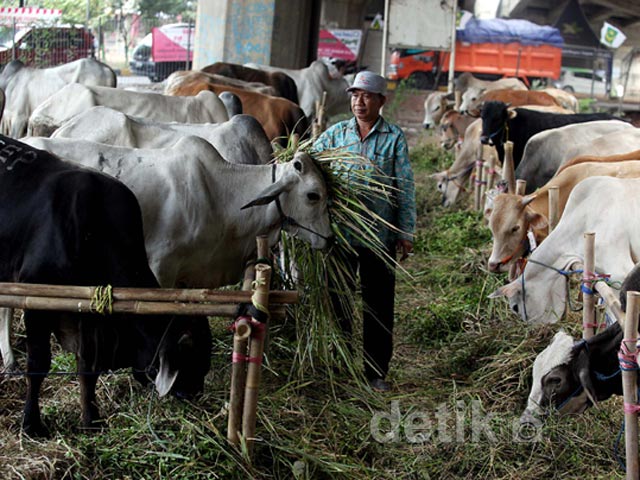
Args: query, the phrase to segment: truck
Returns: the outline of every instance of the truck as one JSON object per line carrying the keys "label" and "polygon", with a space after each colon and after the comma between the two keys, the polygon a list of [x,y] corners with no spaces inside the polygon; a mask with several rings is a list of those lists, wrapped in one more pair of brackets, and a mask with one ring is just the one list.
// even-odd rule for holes
{"label": "truck", "polygon": [[[563,41],[558,30],[552,27],[543,27],[524,20],[507,20],[503,19],[483,20],[472,19],[463,30],[458,30],[455,51],[455,76],[467,71],[483,79],[497,79],[503,77],[518,77],[528,85],[538,81],[546,83],[551,79],[558,79],[561,71]],[[450,52],[430,50],[401,48],[394,50],[391,56],[388,76],[390,80],[411,79],[417,88],[432,88],[437,83],[445,83],[448,75]]]}

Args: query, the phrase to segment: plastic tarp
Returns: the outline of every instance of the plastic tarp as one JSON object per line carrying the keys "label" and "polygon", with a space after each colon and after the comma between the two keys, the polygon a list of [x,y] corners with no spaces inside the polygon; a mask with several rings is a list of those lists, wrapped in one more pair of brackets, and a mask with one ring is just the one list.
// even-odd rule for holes
{"label": "plastic tarp", "polygon": [[541,26],[527,20],[513,19],[495,19],[483,20],[472,18],[465,26],[464,30],[457,30],[456,34],[458,41],[473,43],[508,43],[517,42],[523,45],[549,45],[558,47],[562,47],[564,42],[559,30],[557,28],[549,26]]}

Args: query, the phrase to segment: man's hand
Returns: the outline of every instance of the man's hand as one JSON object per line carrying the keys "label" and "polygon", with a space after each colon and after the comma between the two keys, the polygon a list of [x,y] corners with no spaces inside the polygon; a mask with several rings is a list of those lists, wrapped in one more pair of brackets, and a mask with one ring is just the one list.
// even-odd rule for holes
{"label": "man's hand", "polygon": [[413,244],[411,241],[403,239],[398,239],[396,243],[396,247],[397,251],[401,253],[400,261],[405,260],[413,251]]}

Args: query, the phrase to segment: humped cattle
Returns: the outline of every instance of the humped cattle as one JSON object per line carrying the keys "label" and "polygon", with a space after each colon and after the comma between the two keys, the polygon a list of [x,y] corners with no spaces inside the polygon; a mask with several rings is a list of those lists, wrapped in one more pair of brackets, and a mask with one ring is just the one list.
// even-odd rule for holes
{"label": "humped cattle", "polygon": [[565,170],[573,166],[585,163],[592,162],[610,163],[627,161],[628,160],[635,160],[640,159],[640,150],[636,150],[621,154],[606,156],[584,155],[575,157],[561,166],[556,175],[560,175]]}
{"label": "humped cattle", "polygon": [[515,168],[520,164],[526,143],[534,135],[542,131],[571,124],[600,120],[615,120],[619,118],[605,113],[577,114],[562,114],[543,112],[522,108],[509,109],[505,102],[491,101],[483,105],[481,115],[483,124],[481,140],[482,144],[491,144],[495,145],[501,164],[504,160],[504,145],[507,140],[513,142],[513,158]]}
{"label": "humped cattle", "polygon": [[499,288],[490,297],[506,296],[511,309],[525,321],[531,323],[553,323],[564,315],[568,296],[567,278],[562,272],[567,271],[575,262],[583,262],[585,232],[596,232],[595,243],[596,272],[610,275],[611,282],[622,281],[634,265],[636,252],[640,251],[640,223],[635,216],[628,213],[640,208],[640,179],[626,179],[607,177],[590,177],[579,183],[570,194],[561,220],[543,243],[531,254],[522,274],[512,282]]}
{"label": "humped cattle", "polygon": [[455,90],[461,92],[462,95],[471,87],[483,88],[487,90],[500,89],[527,90],[527,86],[520,80],[516,78],[504,78],[493,81],[482,80],[475,77],[469,72],[463,72],[455,81]]}
{"label": "humped cattle", "polygon": [[[580,149],[580,155],[569,160],[560,167],[559,171],[563,168],[582,162],[587,161],[590,156],[595,155],[601,159],[597,161],[618,161],[625,160],[627,154],[632,155],[635,150],[640,149],[640,129],[634,128],[632,129],[626,129],[614,132],[608,135],[602,135],[583,145]],[[620,154],[620,160],[615,159]]]}
{"label": "humped cattle", "polygon": [[[607,176],[619,178],[640,178],[640,161],[623,161],[614,163],[590,162],[572,166],[551,179],[548,183],[531,195],[525,196],[510,194],[499,194],[493,200],[493,207],[484,212],[489,218],[489,225],[493,238],[492,250],[488,263],[489,272],[507,272],[511,265],[527,255],[539,245],[548,235],[549,201],[549,190],[554,187],[558,187],[558,216],[562,216],[568,198],[573,188],[584,179],[594,176]],[[640,160],[640,151],[637,151],[634,158]]]}
{"label": "humped cattle", "polygon": [[193,124],[159,122],[133,117],[106,107],[93,107],[71,119],[53,133],[51,138],[70,138],[81,139],[104,144],[134,148],[159,149],[173,146],[180,138],[191,135],[203,138],[213,145],[225,160],[232,163],[257,165],[269,163],[272,151],[270,142],[261,126],[256,119],[248,115],[237,115],[226,122],[214,124],[207,123]]}
{"label": "humped cattle", "polygon": [[439,92],[431,92],[426,98],[424,103],[425,117],[423,121],[423,125],[426,130],[439,124],[444,114],[454,108],[454,101],[453,94],[448,94],[444,92]]}
{"label": "humped cattle", "polygon": [[566,109],[574,113],[579,113],[579,103],[576,97],[572,94],[568,92],[561,89],[551,87],[547,87],[540,90],[540,91],[548,94],[555,98],[557,103]]}
{"label": "humped cattle", "polygon": [[17,60],[8,63],[0,74],[0,89],[4,90],[7,99],[6,108],[0,124],[0,133],[16,138],[20,138],[26,134],[29,117],[35,109],[47,99],[67,85],[73,83],[77,83],[92,86],[116,87],[116,75],[110,67],[94,59],[84,58],[65,64],[53,67],[40,69],[25,66],[21,61]]}
{"label": "humped cattle", "polygon": [[327,92],[325,111],[328,116],[349,112],[350,106],[349,96],[346,90],[349,86],[348,82],[340,75],[332,77],[326,64],[317,59],[304,69],[286,69],[262,65],[249,64],[250,67],[272,72],[280,71],[285,73],[294,80],[297,88],[300,106],[310,120],[316,113],[316,103],[322,100],[323,92]]}
{"label": "humped cattle", "polygon": [[260,83],[275,89],[274,95],[290,100],[294,103],[299,104],[298,90],[295,81],[285,73],[280,71],[266,71],[237,64],[222,62],[217,62],[201,69],[201,72],[238,80],[250,83]]}
{"label": "humped cattle", "polygon": [[[68,285],[135,287],[159,287],[147,263],[140,209],[132,192],[117,180],[101,173],[64,162],[47,153],[3,136],[0,140],[0,234],[3,247],[0,251],[0,280],[4,282],[38,283]],[[27,350],[27,392],[22,427],[28,435],[43,435],[47,433],[40,414],[39,391],[51,365],[50,335],[54,334],[63,348],[75,354],[80,384],[83,428],[97,428],[100,420],[95,393],[97,378],[104,371],[130,367],[136,379],[147,383],[147,376],[155,377],[155,386],[162,396],[171,390],[178,395],[191,395],[201,391],[210,363],[211,338],[206,318],[174,318],[163,316],[134,316],[115,314],[104,317],[88,312],[68,313],[27,309],[24,313]]]}
{"label": "humped cattle", "polygon": [[173,88],[179,85],[183,82],[191,82],[195,80],[207,81],[221,85],[233,86],[244,90],[253,91],[267,95],[276,96],[280,96],[275,88],[260,82],[247,82],[240,79],[209,73],[202,71],[175,71],[166,79],[164,89],[168,89]]}
{"label": "humped cattle", "polygon": [[224,105],[214,92],[204,91],[193,97],[175,97],[153,93],[133,92],[120,89],[70,84],[57,92],[35,109],[29,120],[28,136],[48,136],[68,120],[92,107],[103,106],[134,116],[164,122],[203,123],[220,123],[229,119]]}
{"label": "humped cattle", "polygon": [[239,165],[226,162],[210,144],[201,138],[191,136],[179,139],[174,146],[164,149],[135,149],[105,145],[77,139],[49,138],[26,138],[27,142],[71,161],[91,167],[118,178],[134,192],[142,210],[145,240],[150,266],[162,287],[212,288],[240,281],[246,261],[255,257],[257,235],[266,235],[271,246],[276,245],[282,229],[308,242],[315,248],[325,248],[332,233],[328,212],[326,183],[319,169],[307,154],[298,153],[291,162],[268,165]]}
{"label": "humped cattle", "polygon": [[[543,131],[532,136],[527,142],[520,162],[515,171],[515,177],[526,181],[526,193],[531,193],[548,182],[563,164],[576,156],[586,153],[598,154],[590,145],[593,140],[603,136],[607,137],[618,132],[635,133],[636,129],[629,123],[618,120],[602,120],[568,125]],[[638,135],[638,144],[636,148],[640,148],[640,135]],[[616,145],[623,145],[629,143],[627,140]]]}
{"label": "humped cattle", "polygon": [[233,93],[228,91],[224,91],[218,96],[225,107],[229,119],[235,116],[243,113],[243,106],[241,100],[238,96]]}
{"label": "humped cattle", "polygon": [[165,94],[172,96],[192,96],[207,90],[219,95],[225,92],[231,92],[241,100],[243,112],[256,118],[263,127],[270,141],[279,141],[281,145],[286,146],[288,141],[288,136],[294,132],[303,138],[309,135],[309,124],[304,112],[299,106],[284,98],[270,96],[229,86],[216,84],[205,80],[196,79],[192,81],[184,81],[165,89]]}
{"label": "humped cattle", "polygon": [[[532,388],[528,399],[527,406],[520,419],[522,424],[528,423],[537,427],[552,408],[561,415],[580,413],[584,411],[590,406],[616,395],[620,396],[623,392],[620,366],[618,355],[623,337],[623,331],[617,321],[601,332],[587,340],[575,340],[564,331],[558,332],[550,344],[534,360]],[[636,264],[626,277],[620,289],[619,300],[621,311],[626,312],[627,291],[640,291],[640,264]]]}
{"label": "humped cattle", "polygon": [[488,101],[500,101],[508,104],[512,107],[530,105],[555,106],[561,106],[554,97],[544,92],[528,90],[496,89],[492,90],[488,90],[476,87],[470,87],[462,96],[462,101],[459,110],[470,115],[478,116],[483,102]]}

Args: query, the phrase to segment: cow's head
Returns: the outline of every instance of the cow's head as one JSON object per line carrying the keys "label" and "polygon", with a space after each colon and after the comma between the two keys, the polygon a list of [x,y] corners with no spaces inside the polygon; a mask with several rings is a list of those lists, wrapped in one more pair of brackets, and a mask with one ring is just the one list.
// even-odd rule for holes
{"label": "cow's head", "polygon": [[155,386],[161,397],[170,391],[180,398],[190,398],[203,391],[204,379],[210,367],[210,359],[212,343],[210,329],[206,317],[175,317],[169,321],[165,330],[162,334],[158,348],[159,366],[158,373],[155,379]]}
{"label": "cow's head", "polygon": [[461,191],[466,191],[466,190],[463,184],[467,182],[468,175],[461,175],[445,170],[445,171],[434,173],[429,176],[437,181],[437,190],[442,193],[442,205],[448,207],[453,205]]}
{"label": "cow's head", "polygon": [[558,332],[549,346],[534,360],[532,388],[528,399],[527,406],[520,419],[521,423],[537,424],[550,411],[556,411],[562,415],[581,413],[588,407],[608,398],[612,395],[621,393],[621,380],[618,374],[617,354],[622,338],[622,330],[618,324],[614,324],[602,332],[587,341],[575,342],[571,336],[562,331]]}
{"label": "cow's head", "polygon": [[459,133],[453,124],[454,120],[461,114],[455,111],[450,110],[443,115],[438,128],[440,135],[440,144],[443,149],[450,150],[455,146],[459,138]]}
{"label": "cow's head", "polygon": [[480,139],[482,144],[495,145],[502,143],[504,131],[508,120],[516,116],[516,111],[508,111],[509,104],[497,101],[490,101],[484,103],[481,110],[482,126],[482,131]]}
{"label": "cow's head", "polygon": [[242,209],[259,205],[265,205],[279,199],[279,205],[280,224],[285,231],[310,243],[312,248],[321,249],[327,247],[328,243],[332,236],[332,232],[328,209],[328,192],[326,182],[322,174],[310,156],[306,153],[298,152],[290,162],[278,166],[278,180],[265,189],[252,201]]}
{"label": "cow's head", "polygon": [[432,128],[440,123],[443,115],[449,110],[453,109],[454,102],[451,94],[447,94],[443,92],[432,92],[427,97],[424,104],[425,113],[425,117],[423,121],[423,125],[425,129]]}
{"label": "cow's head", "polygon": [[482,97],[485,91],[485,88],[475,87],[470,87],[463,94],[461,99],[460,112],[466,114],[477,117],[479,114],[480,106],[482,102]]}
{"label": "cow's head", "polygon": [[[506,297],[512,311],[520,316],[525,322],[533,324],[540,323],[555,323],[563,316],[566,308],[567,284],[565,277],[554,270],[529,262],[521,275],[512,282],[501,287],[491,294],[488,298]],[[554,268],[565,268],[562,266]]]}
{"label": "cow's head", "polygon": [[535,199],[535,195],[523,197],[519,195],[505,194],[499,194],[493,200],[493,207],[486,210],[485,215],[489,216],[489,224],[493,237],[493,245],[488,264],[489,270],[494,273],[507,272],[511,264],[526,254],[529,247],[529,241],[526,234],[530,228],[544,228],[547,224],[547,219],[542,215],[533,211],[528,205]]}

